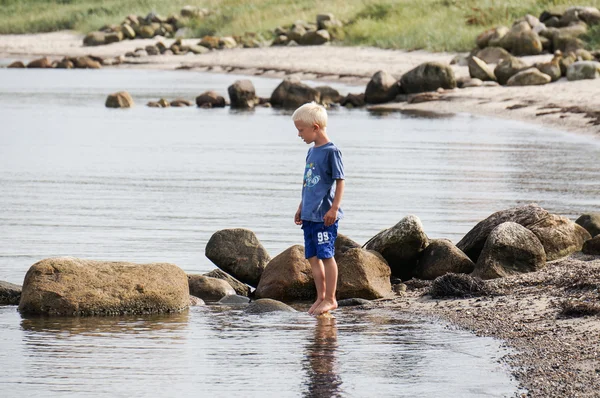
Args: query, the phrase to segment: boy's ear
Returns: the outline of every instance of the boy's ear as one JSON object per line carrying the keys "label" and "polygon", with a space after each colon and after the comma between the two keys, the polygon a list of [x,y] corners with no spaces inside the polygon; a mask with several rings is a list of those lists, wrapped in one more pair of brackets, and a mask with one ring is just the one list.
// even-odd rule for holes
{"label": "boy's ear", "polygon": [[320,128],[320,126],[316,123],[313,124],[313,129],[315,130],[319,130]]}

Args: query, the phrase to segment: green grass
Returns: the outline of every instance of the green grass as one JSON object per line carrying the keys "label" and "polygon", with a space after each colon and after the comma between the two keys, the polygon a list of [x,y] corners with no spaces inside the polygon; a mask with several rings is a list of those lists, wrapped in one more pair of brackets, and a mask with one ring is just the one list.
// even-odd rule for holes
{"label": "green grass", "polygon": [[[32,0],[0,0],[0,33],[26,33],[54,31],[66,29],[88,32],[107,24],[119,24],[128,14],[145,15],[151,11],[164,15],[177,14],[184,5],[198,5],[212,10],[213,14],[206,19],[192,23],[190,27],[196,37],[208,34],[222,35],[241,34],[245,32],[256,32],[268,37],[275,27],[290,24],[299,19],[314,21],[316,14],[330,12],[340,19],[347,22],[344,45],[365,45],[385,48],[422,49],[433,51],[467,51],[473,47],[475,37],[485,29],[499,25],[511,25],[514,20],[528,13],[538,16],[545,9],[565,8],[571,5],[583,5],[600,7],[600,0],[403,0],[270,0],[56,0],[52,1]],[[600,43],[600,27],[589,32],[590,45],[597,48]]]}

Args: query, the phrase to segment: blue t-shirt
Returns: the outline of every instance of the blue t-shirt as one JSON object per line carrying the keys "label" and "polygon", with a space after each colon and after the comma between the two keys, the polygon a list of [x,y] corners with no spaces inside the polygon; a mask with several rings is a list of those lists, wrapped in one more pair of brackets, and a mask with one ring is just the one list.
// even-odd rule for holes
{"label": "blue t-shirt", "polygon": [[[308,151],[304,175],[304,180],[302,192],[302,198],[301,219],[306,221],[323,222],[323,217],[331,208],[335,194],[335,185],[334,183],[336,179],[344,179],[344,169],[342,161],[342,155],[340,151],[332,142],[326,144],[318,147],[311,147]],[[338,219],[343,218],[343,212],[340,207],[338,211]]]}

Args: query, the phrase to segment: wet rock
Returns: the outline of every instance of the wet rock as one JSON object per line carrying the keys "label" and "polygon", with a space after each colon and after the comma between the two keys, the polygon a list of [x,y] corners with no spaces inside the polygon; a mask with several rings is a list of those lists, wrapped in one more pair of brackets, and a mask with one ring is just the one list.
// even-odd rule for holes
{"label": "wet rock", "polygon": [[594,237],[600,234],[600,213],[587,213],[589,214],[584,214],[579,217],[575,222],[577,224],[583,227],[589,232],[592,237]]}
{"label": "wet rock", "polygon": [[31,266],[25,277],[19,308],[21,313],[70,316],[80,315],[146,314],[151,313],[177,312],[186,309],[189,304],[189,291],[186,273],[175,265],[166,263],[138,264],[123,262],[110,262],[87,260],[70,257],[44,259]]}
{"label": "wet rock", "polygon": [[526,227],[534,233],[543,245],[548,262],[568,255],[573,252],[580,251],[585,241],[591,238],[590,234],[582,227],[566,218],[555,214],[549,214],[534,224]]}
{"label": "wet rock", "polygon": [[251,300],[246,296],[233,295],[229,295],[222,298],[218,301],[218,304],[225,305],[241,305],[248,304]]}
{"label": "wet rock", "polygon": [[595,237],[584,242],[582,249],[583,254],[596,255],[600,255],[600,235]]}
{"label": "wet rock", "polygon": [[488,47],[478,51],[475,55],[476,57],[483,61],[487,64],[498,64],[501,60],[510,58],[511,54],[504,49],[500,47]]}
{"label": "wet rock", "polygon": [[250,80],[237,80],[235,83],[228,87],[228,92],[230,100],[231,108],[236,109],[253,109],[258,100],[255,92],[255,88],[253,84]]}
{"label": "wet rock", "polygon": [[366,87],[365,94],[365,102],[369,104],[376,104],[385,103],[394,100],[396,96],[400,93],[399,87],[395,78],[390,74],[385,71],[377,71],[372,77]]}
{"label": "wet rock", "polygon": [[468,257],[449,240],[445,239],[435,239],[430,241],[428,245],[421,254],[418,264],[414,274],[416,278],[428,280],[432,280],[447,273],[463,273],[467,274],[472,272],[475,265]]}
{"label": "wet rock", "polygon": [[365,106],[365,94],[363,93],[359,94],[355,94],[349,93],[345,97],[341,99],[340,104],[341,106],[348,107],[356,108],[357,107],[361,107]]}
{"label": "wet rock", "polygon": [[22,286],[3,281],[0,281],[0,305],[18,305],[21,297]]}
{"label": "wet rock", "polygon": [[600,62],[592,61],[579,61],[572,64],[573,65],[568,66],[566,75],[568,80],[572,81],[590,79],[595,79],[600,77]]}
{"label": "wet rock", "polygon": [[394,226],[388,229],[381,231],[367,242],[364,247],[369,250],[373,250],[379,252],[388,263],[391,270],[392,275],[400,278],[403,280],[409,280],[413,275],[418,261],[418,257],[428,244],[428,238],[418,217],[411,215],[404,218]]}
{"label": "wet rock", "polygon": [[480,256],[471,275],[483,279],[491,279],[508,276],[515,274],[538,271],[546,265],[546,254],[540,241],[535,234],[520,224],[513,222],[505,222],[493,229],[487,239]]}
{"label": "wet rock", "polygon": [[510,57],[510,58],[502,60],[496,67],[494,70],[494,74],[501,85],[506,85],[509,79],[517,73],[530,67],[530,66],[523,61],[518,58],[514,57]]}
{"label": "wet rock", "polygon": [[195,99],[197,106],[203,108],[214,108],[225,107],[226,103],[224,98],[213,91],[207,91],[202,94]]}
{"label": "wet rock", "polygon": [[106,101],[105,106],[109,108],[129,108],[135,105],[134,104],[133,100],[129,93],[125,91],[123,91],[108,95]]}
{"label": "wet rock", "polygon": [[266,250],[253,232],[247,229],[237,228],[235,229],[226,229],[215,232],[211,237],[206,246],[205,253],[207,257],[221,269],[240,281],[256,287],[267,264],[271,259]]}
{"label": "wet rock", "polygon": [[204,306],[205,304],[204,300],[201,299],[197,297],[191,295],[189,296],[190,300],[190,307],[197,306]]}
{"label": "wet rock", "polygon": [[541,72],[535,68],[531,68],[526,70],[521,71],[516,74],[509,79],[506,84],[508,86],[521,86],[542,85],[547,84],[551,82],[551,77]]}
{"label": "wet rock", "polygon": [[15,61],[13,62],[6,67],[8,68],[24,68],[26,67],[24,63],[21,61]]}
{"label": "wet rock", "polygon": [[261,314],[275,312],[297,312],[296,310],[289,306],[279,301],[266,298],[264,299],[260,299],[252,302],[245,308],[244,312],[251,314]]}
{"label": "wet rock", "polygon": [[542,220],[550,214],[548,212],[536,204],[527,204],[529,205],[520,206],[496,212],[477,224],[455,245],[466,254],[473,262],[477,262],[479,256],[491,231],[499,225],[505,222],[515,222],[521,224],[526,228]]}
{"label": "wet rock", "polygon": [[456,87],[456,81],[454,73],[450,66],[435,62],[426,62],[404,74],[400,80],[401,89],[404,93],[409,94],[430,91],[434,91],[439,88],[448,89],[452,89]]}
{"label": "wet rock", "polygon": [[46,57],[42,57],[44,58],[37,59],[32,61],[27,64],[27,68],[49,68],[53,67],[51,61]]}
{"label": "wet rock", "polygon": [[237,295],[244,296],[249,296],[251,291],[251,287],[241,282],[225,272],[219,269],[214,270],[209,272],[203,275],[212,278],[220,279],[224,280],[229,283],[229,285],[233,287]]}
{"label": "wet rock", "polygon": [[319,86],[314,88],[319,92],[320,98],[320,104],[325,105],[336,104],[340,102],[341,98],[339,92],[335,89],[329,86]]}
{"label": "wet rock", "polygon": [[261,298],[269,298],[283,301],[306,300],[314,299],[316,292],[310,264],[305,258],[303,245],[295,245],[282,252],[271,260],[267,265],[263,272],[255,292],[255,296]]}
{"label": "wet rock", "polygon": [[192,106],[192,102],[184,99],[176,99],[172,101],[171,100],[170,105],[172,107],[185,107]]}
{"label": "wet rock", "polygon": [[482,81],[496,81],[496,78],[491,68],[483,61],[477,57],[474,56],[470,58],[468,63],[469,73],[472,78],[476,78]]}
{"label": "wet rock", "polygon": [[354,248],[347,251],[336,259],[338,266],[338,281],[336,297],[340,299],[356,297],[366,299],[374,299],[386,297],[392,295],[390,277],[391,272],[389,267],[384,259],[379,253],[358,248]]}
{"label": "wet rock", "polygon": [[348,237],[342,234],[338,234],[335,241],[335,256],[336,258],[351,249],[356,248],[360,248],[361,245]]}
{"label": "wet rock", "polygon": [[338,300],[338,307],[360,306],[366,306],[371,305],[371,301],[365,299],[359,298],[348,298],[346,299]]}
{"label": "wet rock", "polygon": [[207,277],[202,275],[188,275],[189,290],[189,294],[197,297],[207,302],[213,302],[218,301],[222,298],[229,295],[236,295],[235,291],[225,280]]}
{"label": "wet rock", "polygon": [[314,101],[318,103],[320,102],[320,94],[317,90],[302,83],[301,83],[299,79],[291,77],[284,80],[280,84],[273,92],[271,96],[270,103],[277,108],[282,108],[295,109],[304,104]]}

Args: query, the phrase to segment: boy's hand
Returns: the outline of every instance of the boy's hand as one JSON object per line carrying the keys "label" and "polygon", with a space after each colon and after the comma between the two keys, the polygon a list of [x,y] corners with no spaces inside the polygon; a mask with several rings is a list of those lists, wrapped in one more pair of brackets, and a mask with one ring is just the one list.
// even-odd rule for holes
{"label": "boy's hand", "polygon": [[296,225],[302,225],[301,214],[301,209],[299,208],[296,213],[294,219],[294,221]]}
{"label": "boy's hand", "polygon": [[324,215],[324,225],[326,226],[330,226],[334,224],[337,219],[338,211],[332,208]]}

